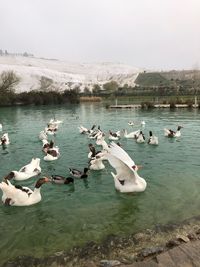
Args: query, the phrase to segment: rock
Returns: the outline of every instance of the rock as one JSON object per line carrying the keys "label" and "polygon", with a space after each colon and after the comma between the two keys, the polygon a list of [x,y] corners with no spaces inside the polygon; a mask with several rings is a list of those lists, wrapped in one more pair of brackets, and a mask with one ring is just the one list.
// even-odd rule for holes
{"label": "rock", "polygon": [[116,260],[101,260],[100,262],[100,266],[103,267],[111,267],[118,266],[122,263]]}
{"label": "rock", "polygon": [[194,233],[190,233],[186,236],[191,240],[197,240],[198,239],[196,234]]}
{"label": "rock", "polygon": [[83,266],[84,267],[97,267],[97,265],[92,261],[86,261]]}
{"label": "rock", "polygon": [[181,235],[177,235],[177,240],[182,241],[186,243],[190,241],[190,240],[187,236]]}
{"label": "rock", "polygon": [[178,240],[170,240],[166,243],[166,247],[168,248],[172,248],[176,246],[180,245],[180,241]]}
{"label": "rock", "polygon": [[146,257],[161,253],[162,251],[163,253],[164,249],[163,247],[153,247],[149,248],[146,248],[141,251],[138,256],[143,258],[147,258]]}
{"label": "rock", "polygon": [[149,239],[149,235],[147,238],[147,235],[143,233],[137,233],[134,235],[134,239],[138,242],[145,241],[148,237]]}

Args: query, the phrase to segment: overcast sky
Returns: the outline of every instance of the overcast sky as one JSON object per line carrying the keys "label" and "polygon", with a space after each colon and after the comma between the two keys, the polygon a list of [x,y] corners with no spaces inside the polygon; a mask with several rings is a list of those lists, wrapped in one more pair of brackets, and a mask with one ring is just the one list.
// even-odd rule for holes
{"label": "overcast sky", "polygon": [[189,69],[200,66],[200,0],[0,0],[0,49],[6,49],[10,52],[29,52],[39,57],[56,58],[69,61],[82,62],[100,62],[104,61],[113,62],[120,62],[138,67],[150,69]]}

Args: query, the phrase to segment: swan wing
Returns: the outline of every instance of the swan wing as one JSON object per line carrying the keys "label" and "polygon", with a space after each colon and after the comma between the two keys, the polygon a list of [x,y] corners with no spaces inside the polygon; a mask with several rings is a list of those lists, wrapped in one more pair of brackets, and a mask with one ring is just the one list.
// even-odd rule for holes
{"label": "swan wing", "polygon": [[115,169],[117,173],[116,178],[119,180],[123,180],[127,182],[135,182],[136,180],[135,173],[136,172],[132,169],[125,163],[118,158],[108,153],[107,158],[111,166]]}
{"label": "swan wing", "polygon": [[128,166],[131,168],[134,166],[135,166],[135,162],[131,159],[127,152],[124,152],[126,151],[115,143],[113,142],[111,142],[109,149],[109,153],[117,158],[123,162]]}
{"label": "swan wing", "polygon": [[168,136],[169,133],[170,135],[170,131],[168,129],[164,128],[164,135],[167,136]]}

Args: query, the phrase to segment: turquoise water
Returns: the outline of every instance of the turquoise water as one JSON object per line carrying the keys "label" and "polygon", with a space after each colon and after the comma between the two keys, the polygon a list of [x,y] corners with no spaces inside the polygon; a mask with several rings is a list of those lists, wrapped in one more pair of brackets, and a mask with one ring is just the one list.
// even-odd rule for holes
{"label": "turquoise water", "polygon": [[[41,158],[42,176],[56,174],[69,176],[68,167],[83,169],[87,164],[88,144],[92,141],[85,136],[79,134],[77,127],[81,124],[89,128],[94,124],[100,125],[105,132],[109,130],[121,130],[127,128],[129,133],[132,129],[128,124],[128,120],[139,121],[143,120],[147,123],[144,130],[145,136],[151,129],[159,138],[159,146],[155,147],[147,144],[137,144],[134,140],[120,139],[123,147],[137,164],[144,166],[139,172],[140,176],[146,179],[147,185],[145,192],[134,194],[122,194],[115,191],[111,174],[112,168],[106,161],[106,169],[99,171],[90,171],[87,181],[76,180],[74,186],[45,184],[42,188],[42,201],[35,205],[27,207],[6,207],[0,204],[0,262],[4,261],[19,255],[27,255],[44,256],[60,250],[71,248],[75,245],[81,245],[91,240],[100,241],[109,234],[123,235],[136,232],[145,228],[150,228],[157,224],[163,224],[171,222],[177,222],[195,215],[199,215],[200,203],[200,171],[199,152],[200,145],[199,138],[199,111],[181,109],[173,111],[165,110],[144,111],[140,110],[107,110],[99,104],[83,104],[79,106],[67,107],[63,106],[0,108],[0,121],[3,125],[3,133],[8,131],[11,143],[5,151],[0,146],[0,176],[4,176],[12,170],[17,170],[30,161],[33,156]],[[60,148],[61,158],[54,162],[43,162],[43,154],[41,150],[41,143],[38,138],[39,132],[45,128],[47,122],[55,115],[57,119],[64,120],[55,139],[57,144]],[[178,124],[183,126],[181,139],[177,140],[164,137],[163,128],[169,128],[176,129]],[[20,184],[33,187],[38,177],[34,177]]]}

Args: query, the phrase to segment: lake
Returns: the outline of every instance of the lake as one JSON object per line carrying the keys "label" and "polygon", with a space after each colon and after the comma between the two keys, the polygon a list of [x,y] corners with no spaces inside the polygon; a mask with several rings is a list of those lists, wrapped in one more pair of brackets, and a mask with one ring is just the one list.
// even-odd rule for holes
{"label": "lake", "polygon": [[[0,261],[2,262],[19,255],[33,255],[37,257],[42,257],[61,250],[66,250],[76,245],[82,245],[91,240],[99,242],[110,234],[116,234],[122,236],[161,224],[173,222],[178,222],[199,214],[200,206],[200,164],[199,160],[200,142],[199,128],[200,114],[199,110],[176,109],[172,111],[163,109],[155,109],[150,111],[138,110],[107,110],[99,103],[73,106],[11,107],[0,108],[0,121],[3,125],[3,130],[0,134],[8,132],[11,144],[4,150],[0,146],[0,174],[2,178],[13,170],[18,170],[29,162],[34,157],[40,157],[42,172],[40,177],[55,174],[69,176],[69,167],[76,168],[82,170],[87,164],[88,144],[95,141],[89,139],[84,135],[79,134],[77,126],[82,125],[89,128],[94,124],[99,125],[104,132],[126,129],[130,132],[139,128],[127,125],[129,121],[139,122],[143,120],[147,123],[143,132],[147,138],[150,129],[159,139],[159,146],[151,146],[147,144],[137,144],[135,140],[122,138],[120,141],[123,147],[138,165],[144,166],[138,173],[147,181],[147,188],[143,193],[123,194],[116,191],[111,173],[114,169],[105,161],[106,169],[99,171],[90,171],[89,175],[87,180],[75,180],[74,185],[54,185],[49,183],[42,186],[42,201],[35,205],[27,207],[9,207],[0,205],[0,233],[1,237],[0,250]],[[41,142],[38,138],[39,133],[54,116],[58,119],[63,121],[55,138],[56,145],[60,148],[61,157],[55,162],[44,162]],[[183,126],[181,139],[169,139],[164,136],[163,128],[170,128],[176,130],[178,125]],[[26,181],[13,183],[23,185],[33,188],[38,177],[33,177]]]}

